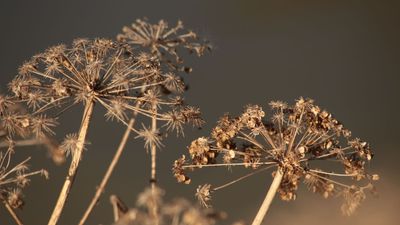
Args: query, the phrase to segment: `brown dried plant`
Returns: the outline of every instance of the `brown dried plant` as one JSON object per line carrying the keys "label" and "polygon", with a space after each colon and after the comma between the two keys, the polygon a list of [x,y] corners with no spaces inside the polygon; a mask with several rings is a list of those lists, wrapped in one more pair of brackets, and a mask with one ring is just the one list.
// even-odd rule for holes
{"label": "brown dried plant", "polygon": [[[117,119],[125,124],[126,111],[135,111],[145,114],[149,112],[144,109],[132,106],[129,102],[141,101],[144,97],[136,96],[135,91],[144,87],[149,87],[163,82],[163,75],[159,72],[157,62],[152,60],[150,56],[144,54],[137,56],[133,56],[129,49],[110,40],[104,39],[89,40],[85,39],[76,39],[71,47],[60,45],[52,47],[41,54],[37,55],[20,67],[18,76],[10,83],[10,88],[18,99],[27,103],[32,111],[32,115],[39,115],[40,120],[36,122],[36,133],[41,136],[44,131],[52,132],[50,128],[54,123],[56,117],[73,105],[83,103],[85,107],[80,130],[78,135],[68,135],[62,146],[67,153],[71,153],[72,159],[70,167],[49,224],[56,224],[64,206],[77,171],[83,150],[90,121],[95,103],[102,105],[107,109],[106,118]],[[52,113],[52,117],[48,117],[45,113]]]}
{"label": "brown dried plant", "polygon": [[138,19],[129,26],[125,26],[122,30],[123,32],[117,36],[118,40],[129,44],[137,48],[144,49],[145,51],[149,51],[163,61],[165,65],[169,66],[174,70],[189,72],[191,71],[191,67],[181,67],[178,65],[183,63],[183,58],[179,55],[178,50],[180,48],[188,49],[189,53],[194,53],[198,56],[202,56],[207,51],[211,51],[211,45],[205,40],[199,40],[198,35],[194,32],[190,30],[185,30],[182,21],[178,21],[174,27],[170,27],[168,23],[161,19],[157,24],[152,24],[147,21],[147,19]]}
{"label": "brown dried plant", "polygon": [[[106,39],[76,39],[71,46],[61,45],[51,47],[44,52],[33,57],[19,68],[19,73],[9,86],[18,101],[26,103],[30,110],[33,117],[38,119],[30,121],[36,136],[41,137],[53,132],[51,128],[56,125],[56,118],[75,104],[84,104],[84,110],[79,133],[67,135],[61,146],[66,155],[73,155],[69,170],[52,215],[48,224],[56,224],[61,214],[73,183],[82,155],[93,110],[95,104],[100,104],[108,111],[105,115],[107,119],[116,120],[126,125],[127,129],[114,158],[102,181],[101,185],[80,223],[83,224],[101,194],[123,149],[131,131],[137,134],[137,138],[145,138],[145,148],[151,149],[152,161],[151,181],[154,187],[156,180],[156,148],[161,145],[161,135],[160,128],[165,127],[169,130],[174,130],[179,134],[183,134],[183,124],[192,123],[196,126],[200,126],[203,121],[197,108],[184,105],[181,94],[185,89],[183,79],[169,71],[165,72],[161,70],[166,61],[163,54],[156,54],[152,46],[150,53],[137,51],[124,41],[116,42]],[[188,49],[193,49],[199,54],[206,49],[199,50],[200,44],[192,45],[189,39],[182,36],[172,48],[176,49],[181,45]],[[150,129],[144,124],[141,129],[134,129],[134,123],[137,116],[151,119]],[[165,38],[175,32],[171,30]]]}
{"label": "brown dried plant", "polygon": [[[174,162],[173,173],[179,182],[190,183],[190,178],[185,174],[186,170],[192,170],[196,168],[241,166],[255,170],[249,174],[225,185],[214,188],[209,184],[201,185],[197,190],[196,196],[205,207],[211,199],[211,192],[218,190],[256,173],[267,170],[272,167],[276,168],[272,174],[273,181],[261,207],[252,224],[259,225],[265,216],[276,192],[278,192],[282,200],[289,201],[296,199],[296,192],[301,181],[305,183],[308,189],[327,198],[341,195],[344,199],[342,210],[344,214],[351,215],[365,198],[365,191],[375,191],[372,182],[379,179],[378,174],[370,174],[366,172],[366,165],[372,158],[373,154],[369,144],[358,138],[352,138],[351,133],[336,119],[328,112],[315,105],[313,100],[309,99],[299,98],[292,107],[281,101],[270,102],[273,113],[270,120],[264,120],[265,113],[259,105],[248,105],[240,116],[233,118],[227,114],[223,116],[211,133],[211,138],[201,137],[193,141],[188,148],[190,158],[188,162],[184,156]],[[350,178],[353,182],[349,184],[345,182],[345,178]],[[317,163],[322,161],[326,163]],[[337,165],[341,166],[340,170]]]}
{"label": "brown dried plant", "polygon": [[[132,49],[150,54],[153,58],[158,60],[160,69],[165,73],[165,81],[156,86],[147,87],[141,90],[143,93],[143,100],[136,102],[136,107],[142,106],[151,111],[151,126],[148,128],[144,126],[136,138],[145,138],[145,148],[150,149],[151,159],[151,172],[150,179],[151,187],[155,190],[157,181],[156,174],[156,151],[162,144],[162,136],[161,128],[166,127],[167,131],[176,131],[177,135],[183,135],[183,125],[187,123],[191,123],[195,126],[201,126],[203,122],[199,109],[189,106],[185,106],[182,95],[186,89],[186,85],[182,77],[179,74],[177,63],[183,63],[182,57],[178,59],[177,49],[181,47],[196,52],[199,57],[206,51],[210,49],[210,45],[194,42],[196,40],[194,32],[188,32],[192,35],[180,35],[173,37],[180,29],[183,29],[182,22],[178,22],[179,26],[168,31],[168,25],[162,21],[153,25],[143,20],[138,20],[132,26],[133,31],[126,27],[123,28],[123,34],[118,34],[117,39],[124,45],[129,45]],[[124,150],[132,129],[138,116],[138,112],[134,112],[129,121],[127,127],[116,152],[88,207],[79,223],[80,225],[84,224],[97,203]],[[176,62],[169,60],[169,53],[177,58]],[[146,43],[139,41],[141,37],[149,40]],[[186,67],[183,70],[188,73],[192,70]],[[168,45],[169,50],[164,53],[161,49],[166,50]],[[139,33],[135,33],[134,29],[138,29]],[[160,126],[160,122],[166,122]],[[158,211],[155,207],[154,211]]]}

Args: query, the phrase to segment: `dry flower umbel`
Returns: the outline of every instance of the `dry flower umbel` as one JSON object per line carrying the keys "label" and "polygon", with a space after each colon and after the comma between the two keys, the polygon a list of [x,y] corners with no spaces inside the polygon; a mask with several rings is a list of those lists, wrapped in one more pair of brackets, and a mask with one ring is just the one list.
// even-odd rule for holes
{"label": "dry flower umbel", "polygon": [[[358,138],[352,138],[351,133],[336,119],[328,112],[315,105],[313,100],[309,99],[299,98],[292,107],[278,100],[270,103],[273,113],[270,120],[264,120],[266,114],[259,105],[248,105],[239,117],[233,118],[228,115],[223,116],[212,131],[210,138],[201,137],[193,141],[188,148],[191,161],[187,162],[184,157],[175,161],[173,172],[178,181],[188,183],[189,179],[184,170],[188,169],[223,166],[229,167],[236,166],[242,166],[256,170],[259,170],[273,166],[278,168],[273,174],[277,190],[282,200],[288,201],[296,199],[296,194],[299,184],[303,181],[311,191],[321,194],[325,198],[338,195],[343,196],[345,201],[342,207],[343,214],[349,215],[358,207],[360,202],[364,200],[366,190],[374,191],[372,181],[378,180],[378,175],[367,173],[365,167],[372,158],[373,154],[368,143]],[[205,196],[200,198],[202,203],[206,203],[210,199],[209,192],[220,188],[212,188],[208,185],[198,188],[198,197]],[[350,178],[353,184],[346,184],[344,178]],[[331,164],[335,161],[341,168]],[[202,194],[207,186],[207,195]],[[325,164],[315,162],[325,160]]]}
{"label": "dry flower umbel", "polygon": [[[138,19],[130,26],[126,26],[122,28],[123,33],[118,35],[117,40],[128,43],[132,45],[136,48],[141,47],[146,51],[150,50],[150,52],[158,57],[165,62],[167,65],[176,70],[182,70],[187,72],[191,72],[191,68],[185,67],[181,68],[177,65],[182,63],[183,59],[179,56],[178,51],[179,48],[183,48],[189,50],[190,53],[195,53],[199,56],[201,56],[207,51],[211,50],[211,45],[209,45],[207,41],[202,41],[198,40],[198,36],[195,32],[185,30],[182,21],[178,21],[174,27],[170,27],[166,21],[161,20],[156,24],[151,24],[145,19]],[[173,58],[168,57],[170,54]]]}
{"label": "dry flower umbel", "polygon": [[[195,107],[185,106],[179,94],[185,90],[185,85],[182,79],[170,72],[165,73],[161,72],[162,60],[157,54],[137,53],[126,43],[103,39],[90,40],[86,39],[76,39],[71,46],[60,45],[49,48],[43,53],[37,55],[20,67],[18,76],[10,83],[10,88],[14,94],[21,102],[25,102],[32,111],[32,115],[39,119],[33,121],[32,127],[37,136],[42,136],[46,133],[53,133],[51,129],[56,123],[55,119],[61,114],[75,104],[82,103],[85,107],[80,130],[78,134],[69,134],[61,146],[67,154],[71,153],[72,159],[69,171],[51,219],[49,224],[56,224],[66,201],[76,173],[84,147],[93,110],[95,103],[103,106],[107,110],[106,119],[117,120],[123,123],[140,137],[145,139],[145,146],[152,149],[152,180],[155,180],[155,147],[161,144],[161,135],[156,121],[162,121],[169,130],[176,130],[178,134],[183,132],[183,124],[190,122],[197,126],[201,125],[202,121],[199,110]],[[145,126],[141,129],[134,129],[131,114],[151,118],[151,129]],[[163,106],[168,106],[171,111],[160,110]],[[162,98],[166,91],[170,97]]]}
{"label": "dry flower umbel", "polygon": [[[56,117],[73,105],[83,103],[85,107],[80,131],[76,140],[75,148],[69,149],[73,156],[71,166],[54,214],[51,221],[56,222],[65,202],[80,160],[95,102],[107,108],[106,118],[115,119],[126,124],[126,111],[135,112],[147,116],[151,116],[152,112],[131,102],[141,102],[145,105],[156,100],[157,94],[150,87],[170,82],[171,77],[161,73],[158,60],[146,54],[133,55],[132,51],[127,46],[105,39],[88,40],[84,39],[76,39],[71,47],[63,45],[54,46],[42,53],[37,55],[20,67],[18,76],[10,83],[10,87],[16,97],[27,103],[32,110],[32,114],[38,117],[33,126],[35,133],[39,136],[46,132],[52,132],[50,128],[55,124],[54,119],[45,115],[51,111],[56,112],[51,116]],[[134,130],[140,135],[140,131]],[[73,146],[70,142],[68,146]]]}

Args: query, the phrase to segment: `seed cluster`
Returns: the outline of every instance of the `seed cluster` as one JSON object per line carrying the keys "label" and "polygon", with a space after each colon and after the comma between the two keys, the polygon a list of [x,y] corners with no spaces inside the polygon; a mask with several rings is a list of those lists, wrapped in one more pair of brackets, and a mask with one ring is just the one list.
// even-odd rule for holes
{"label": "seed cluster", "polygon": [[[70,47],[60,45],[49,48],[43,53],[37,55],[20,67],[18,76],[10,83],[10,88],[16,97],[27,104],[32,111],[32,115],[38,115],[28,122],[34,128],[34,132],[39,136],[52,132],[51,127],[56,125],[55,118],[75,104],[93,101],[100,104],[107,110],[105,117],[111,120],[117,120],[125,124],[130,117],[128,112],[134,112],[145,117],[152,117],[154,107],[159,108],[166,106],[173,108],[169,111],[160,111],[156,114],[157,120],[165,122],[168,129],[176,130],[178,134],[183,134],[183,124],[191,122],[197,126],[202,124],[199,110],[195,107],[185,106],[183,100],[179,94],[185,90],[185,85],[182,79],[170,72],[165,73],[161,71],[159,58],[147,53],[136,53],[125,43],[119,43],[106,39],[76,39]],[[150,132],[145,128],[136,131],[139,137],[144,137],[147,142],[158,142],[158,133]],[[72,138],[75,134],[70,134],[63,143],[66,152],[73,150],[74,143]],[[170,93],[166,99],[162,93],[166,91]],[[53,112],[52,117],[46,116],[47,112]]]}
{"label": "seed cluster", "polygon": [[[166,21],[161,20],[156,24],[152,24],[145,20],[138,19],[129,26],[123,27],[122,33],[117,36],[118,40],[140,47],[147,49],[149,49],[152,54],[157,56],[162,59],[172,68],[179,69],[178,64],[182,64],[183,60],[178,53],[178,48],[183,48],[189,50],[190,53],[195,53],[199,56],[201,56],[207,51],[211,50],[211,46],[205,41],[199,41],[197,34],[192,31],[188,31],[184,30],[183,21],[178,21],[175,27],[170,27]],[[183,67],[182,69],[187,72],[191,72],[191,68]],[[169,54],[174,58],[167,57]]]}
{"label": "seed cluster", "polygon": [[[189,183],[190,179],[184,172],[188,169],[192,170],[195,168],[225,166],[227,167],[238,166],[259,170],[269,166],[274,166],[285,172],[278,191],[282,200],[295,200],[298,187],[302,180],[310,190],[327,198],[331,196],[341,195],[346,199],[342,209],[345,214],[351,214],[363,199],[362,194],[366,190],[374,190],[371,182],[379,179],[378,175],[367,174],[365,166],[372,159],[373,154],[369,144],[358,138],[352,138],[351,133],[336,119],[328,112],[315,105],[313,100],[309,99],[299,98],[292,107],[281,101],[270,102],[273,113],[269,120],[264,119],[266,114],[260,105],[247,105],[243,113],[235,119],[226,114],[219,120],[217,126],[212,130],[210,138],[201,137],[193,141],[187,150],[190,156],[190,162],[186,161],[184,156],[174,162],[173,173],[179,182]],[[210,200],[210,194],[213,190],[209,184],[198,187],[197,195],[203,204]],[[349,185],[334,179],[334,177],[351,178],[356,184]],[[321,168],[318,162],[322,160],[327,161]],[[340,172],[329,172],[334,169]],[[276,176],[274,171],[271,176]]]}

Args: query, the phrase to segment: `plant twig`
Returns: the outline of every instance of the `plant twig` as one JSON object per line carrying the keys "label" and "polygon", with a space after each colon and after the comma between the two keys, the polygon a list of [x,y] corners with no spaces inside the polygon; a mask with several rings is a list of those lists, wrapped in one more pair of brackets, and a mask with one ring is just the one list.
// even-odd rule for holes
{"label": "plant twig", "polygon": [[126,144],[131,132],[133,125],[134,125],[136,113],[135,113],[129,122],[118,148],[105,174],[100,184],[97,189],[95,194],[79,223],[79,225],[83,225],[86,221],[97,202],[98,202],[101,195],[104,191],[106,185],[114,170],[114,169],[118,162],[122,153],[125,148]]}
{"label": "plant twig", "polygon": [[55,225],[58,221],[63,209],[69,195],[69,193],[76,175],[82,155],[87,134],[94,107],[94,103],[92,99],[89,99],[86,103],[83,116],[79,133],[78,138],[77,146],[75,150],[72,155],[72,159],[69,170],[67,175],[63,186],[60,193],[55,207],[48,223],[48,225]]}
{"label": "plant twig", "polygon": [[252,225],[260,225],[262,222],[272,202],[279,187],[283,177],[283,172],[281,168],[278,168],[276,172],[275,176],[271,185],[260,208],[257,214],[252,223]]}
{"label": "plant twig", "polygon": [[14,210],[8,203],[8,202],[4,200],[3,202],[7,210],[10,214],[16,223],[16,224],[21,225],[23,225],[23,223]]}

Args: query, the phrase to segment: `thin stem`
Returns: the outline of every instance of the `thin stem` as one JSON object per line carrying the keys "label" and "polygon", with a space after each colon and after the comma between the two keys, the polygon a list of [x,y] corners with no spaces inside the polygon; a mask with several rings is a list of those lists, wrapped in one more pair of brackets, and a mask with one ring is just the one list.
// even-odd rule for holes
{"label": "thin stem", "polygon": [[72,155],[72,159],[68,173],[65,179],[65,181],[60,193],[55,207],[48,223],[48,225],[55,225],[58,221],[63,209],[68,197],[79,166],[80,161],[82,156],[85,141],[93,111],[94,103],[92,99],[89,99],[86,104],[78,137],[77,147]]}
{"label": "thin stem", "polygon": [[345,177],[352,177],[357,176],[357,173],[349,174],[336,173],[332,172],[328,172],[315,170],[312,169],[308,171],[310,171],[316,173],[328,175],[334,176]]}
{"label": "thin stem", "polygon": [[[20,147],[36,145],[42,144],[42,141],[36,138],[31,138],[33,139],[19,140],[14,142],[14,144],[16,147]],[[9,144],[5,142],[1,142],[3,143],[0,143],[0,148],[10,147],[9,146]]]}
{"label": "thin stem", "polygon": [[197,165],[186,165],[182,166],[183,169],[190,168],[194,168],[211,167],[220,167],[237,166],[246,166],[250,164],[255,165],[275,165],[278,163],[274,162],[256,162],[252,163],[225,163],[215,164]]}
{"label": "thin stem", "polygon": [[276,172],[275,176],[271,185],[260,208],[257,214],[252,223],[252,225],[260,225],[262,222],[272,202],[279,187],[283,177],[283,172],[281,168],[278,168]]}
{"label": "thin stem", "polygon": [[23,225],[23,223],[14,210],[8,203],[8,202],[4,200],[3,202],[7,210],[10,214],[16,223],[16,224],[21,225]]}
{"label": "thin stem", "polygon": [[130,120],[118,148],[105,174],[101,182],[96,191],[94,196],[79,223],[79,225],[83,225],[86,221],[96,204],[98,202],[101,195],[104,191],[106,185],[114,170],[115,166],[116,166],[125,147],[135,121],[135,119],[136,113]]}
{"label": "thin stem", "polygon": [[[152,193],[153,197],[152,199],[156,199],[154,197],[156,193],[156,185],[157,181],[156,172],[156,156],[157,144],[153,142],[151,144],[151,178],[150,180]],[[152,109],[153,113],[152,118],[152,131],[153,135],[159,135],[155,133],[157,132],[157,115],[156,117],[157,111],[157,104],[153,102]],[[155,221],[155,225],[159,224],[158,212],[158,208],[156,202],[153,202],[153,206],[151,210],[151,215],[154,217]]]}
{"label": "thin stem", "polygon": [[[156,149],[157,145],[155,143],[151,143],[151,177],[150,181],[153,192],[156,186]],[[155,136],[156,135],[157,127],[157,121],[156,117],[157,111],[157,106],[154,104],[152,108],[154,113],[152,117],[152,132]]]}
{"label": "thin stem", "polygon": [[271,166],[269,166],[255,171],[240,177],[232,181],[220,186],[213,188],[213,191],[216,191],[222,189],[231,185],[242,180],[259,173],[267,170],[273,167],[273,165]]}

